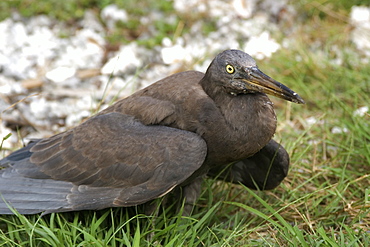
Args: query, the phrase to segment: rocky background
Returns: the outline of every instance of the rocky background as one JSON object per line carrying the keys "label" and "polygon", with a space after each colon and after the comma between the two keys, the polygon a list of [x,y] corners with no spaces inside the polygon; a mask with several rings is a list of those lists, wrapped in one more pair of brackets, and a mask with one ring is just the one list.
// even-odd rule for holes
{"label": "rocky background", "polygon": [[[100,9],[86,9],[80,18],[71,22],[58,20],[52,16],[44,15],[25,17],[15,10],[5,19],[0,22],[0,136],[3,140],[2,144],[3,152],[25,143],[30,139],[44,137],[73,127],[98,110],[103,108],[119,97],[123,97],[164,77],[180,71],[193,69],[204,72],[215,54],[223,50],[232,48],[244,50],[258,60],[267,59],[280,49],[288,49],[297,41],[292,38],[299,28],[298,24],[303,18],[297,10],[297,6],[285,0],[276,1],[272,0],[232,0],[228,1],[216,0],[175,0],[162,2],[171,8],[169,11],[162,9],[147,10],[140,14],[133,13],[126,9],[113,4]],[[358,62],[367,63],[370,56],[370,8],[358,6],[351,9],[348,26],[351,30],[351,38],[361,55]],[[369,111],[368,107],[359,108],[357,114],[364,114]],[[320,52],[319,45],[312,43],[312,52]],[[332,63],[341,63],[339,56]],[[306,119],[309,124],[316,119]],[[332,52],[337,52],[336,47],[332,47]],[[341,129],[334,131],[346,131]],[[298,57],[292,59],[302,59]]]}

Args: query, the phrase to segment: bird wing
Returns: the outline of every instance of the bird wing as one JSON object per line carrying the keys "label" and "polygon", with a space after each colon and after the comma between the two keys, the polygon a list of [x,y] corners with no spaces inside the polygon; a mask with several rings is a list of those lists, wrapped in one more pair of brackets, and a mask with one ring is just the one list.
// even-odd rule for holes
{"label": "bird wing", "polygon": [[[88,209],[97,209],[115,206],[131,206],[141,204],[166,194],[190,176],[203,164],[207,150],[206,143],[201,137],[194,133],[164,126],[152,125],[146,126],[130,115],[113,112],[95,116],[73,129],[46,139],[39,140],[13,153],[2,161],[3,165],[8,167],[0,171],[0,191],[7,201],[12,202],[12,197],[17,197],[17,190],[24,194],[32,194],[33,203],[37,205],[37,201],[52,201],[53,190],[61,195],[56,200],[55,205],[47,209],[48,212]],[[59,200],[64,202],[58,206]],[[13,183],[16,188],[12,191]]]}

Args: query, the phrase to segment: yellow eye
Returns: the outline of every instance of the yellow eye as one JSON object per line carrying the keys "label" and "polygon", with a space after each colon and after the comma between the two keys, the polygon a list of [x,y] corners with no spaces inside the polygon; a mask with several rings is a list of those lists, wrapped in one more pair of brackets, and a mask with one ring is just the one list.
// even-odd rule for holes
{"label": "yellow eye", "polygon": [[233,74],[235,71],[234,67],[232,65],[228,64],[227,66],[226,64],[226,70],[229,74]]}

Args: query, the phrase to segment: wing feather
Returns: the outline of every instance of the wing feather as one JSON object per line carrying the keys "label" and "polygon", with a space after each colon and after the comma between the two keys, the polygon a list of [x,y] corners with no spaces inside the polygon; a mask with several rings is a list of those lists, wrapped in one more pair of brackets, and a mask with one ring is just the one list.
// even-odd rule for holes
{"label": "wing feather", "polygon": [[[97,209],[114,206],[131,206],[141,204],[166,194],[193,174],[203,164],[207,152],[206,143],[201,137],[194,133],[164,126],[154,125],[146,126],[133,117],[125,114],[117,113],[109,113],[95,116],[76,128],[49,138],[36,141],[5,158],[1,164],[8,167],[0,171],[0,191],[5,200],[22,213],[48,212],[56,212],[86,209]],[[0,213],[9,211],[0,201]],[[44,205],[45,200],[50,202]]]}

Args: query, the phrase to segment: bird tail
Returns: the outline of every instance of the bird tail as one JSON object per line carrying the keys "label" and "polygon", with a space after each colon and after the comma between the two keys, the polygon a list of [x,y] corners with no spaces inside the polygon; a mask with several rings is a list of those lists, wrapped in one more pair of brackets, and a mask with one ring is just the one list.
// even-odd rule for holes
{"label": "bird tail", "polygon": [[0,171],[0,214],[14,214],[14,209],[21,214],[34,214],[42,212],[47,213],[55,211],[63,211],[62,208],[68,207],[66,196],[71,190],[72,184],[70,183],[48,179],[40,179],[26,178],[20,175],[15,169],[8,168]]}
{"label": "bird tail", "polygon": [[23,214],[34,214],[42,212],[58,211],[58,209],[68,206],[66,196],[71,190],[73,186],[72,183],[48,179],[49,177],[40,171],[38,167],[28,161],[31,154],[30,149],[40,140],[32,140],[27,146],[16,151],[0,161],[0,165],[3,169],[0,170],[0,214],[14,214],[14,209]]}

